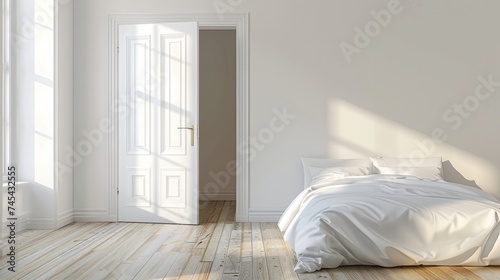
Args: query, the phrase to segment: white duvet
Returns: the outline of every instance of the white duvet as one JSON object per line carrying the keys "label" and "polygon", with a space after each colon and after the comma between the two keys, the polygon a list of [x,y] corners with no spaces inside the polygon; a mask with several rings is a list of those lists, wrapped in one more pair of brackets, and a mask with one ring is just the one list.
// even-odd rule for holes
{"label": "white duvet", "polygon": [[345,265],[376,265],[388,267],[414,265],[452,265],[475,266],[500,265],[500,251],[499,232],[500,204],[496,199],[479,189],[443,181],[420,180],[415,177],[391,175],[369,175],[335,180],[311,187],[300,193],[283,214],[278,225],[284,233],[284,238],[296,252],[298,261],[295,268],[296,272],[310,272],[323,268],[333,268]]}

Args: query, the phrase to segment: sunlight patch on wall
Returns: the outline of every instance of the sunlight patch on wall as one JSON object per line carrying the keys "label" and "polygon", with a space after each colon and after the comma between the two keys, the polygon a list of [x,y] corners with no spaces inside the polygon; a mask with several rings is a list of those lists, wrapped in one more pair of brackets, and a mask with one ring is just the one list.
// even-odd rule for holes
{"label": "sunlight patch on wall", "polygon": [[410,129],[394,121],[386,119],[369,111],[342,100],[338,99],[332,99],[329,103],[328,113],[330,142],[329,145],[329,154],[333,157],[374,156],[395,156],[403,154],[407,156],[415,147],[414,140],[428,137],[422,133]]}
{"label": "sunlight patch on wall", "polygon": [[433,132],[437,127],[429,127],[427,134],[414,130],[395,121],[387,119],[343,100],[337,99],[331,99],[328,105],[328,127],[329,137],[328,152],[330,158],[351,158],[373,156],[396,157],[442,157],[443,162],[449,161],[452,165],[446,164],[445,180],[480,187],[500,199],[500,177],[498,173],[498,167],[489,161],[472,153],[449,144],[445,134],[438,137]]}
{"label": "sunlight patch on wall", "polygon": [[51,188],[53,187],[54,179],[53,171],[54,153],[54,147],[53,136],[54,132],[53,105],[53,87],[47,86],[37,82],[36,81],[35,86],[34,102],[35,106],[34,119],[34,136],[35,144],[34,163],[35,171],[34,178],[35,182]]}
{"label": "sunlight patch on wall", "polygon": [[35,0],[35,13],[34,48],[35,52],[34,61],[35,78],[34,85],[34,143],[34,166],[35,172],[34,177],[34,181],[49,188],[54,188],[54,101],[54,18],[53,11],[44,8],[46,5],[44,1]]}

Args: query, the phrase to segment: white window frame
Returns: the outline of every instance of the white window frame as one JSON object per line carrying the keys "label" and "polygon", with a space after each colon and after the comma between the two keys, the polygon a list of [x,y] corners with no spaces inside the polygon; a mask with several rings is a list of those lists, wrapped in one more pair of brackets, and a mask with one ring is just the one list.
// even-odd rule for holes
{"label": "white window frame", "polygon": [[2,132],[1,146],[2,150],[2,174],[3,182],[6,182],[7,176],[7,169],[10,163],[11,155],[11,100],[11,75],[10,68],[11,70],[10,57],[11,57],[10,50],[10,18],[11,14],[10,9],[10,0],[2,0],[2,11],[1,26],[2,30],[1,47],[2,62],[1,77],[2,104],[3,108],[3,115],[1,116]]}

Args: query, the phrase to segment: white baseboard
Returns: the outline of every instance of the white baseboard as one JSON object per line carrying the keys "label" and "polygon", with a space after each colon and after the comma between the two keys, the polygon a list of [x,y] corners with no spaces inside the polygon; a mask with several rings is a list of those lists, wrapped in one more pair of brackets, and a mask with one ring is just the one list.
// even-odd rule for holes
{"label": "white baseboard", "polygon": [[[22,231],[27,229],[27,214],[23,214],[23,215],[18,216],[16,221],[16,233],[18,233]],[[3,221],[2,224],[2,239],[3,239],[7,238],[10,233],[10,230],[7,229],[7,227],[10,222],[11,221]]]}
{"label": "white baseboard", "polygon": [[246,215],[236,215],[235,219],[237,223],[238,222],[249,222],[249,217]]}
{"label": "white baseboard", "polygon": [[82,217],[74,218],[74,222],[86,223],[103,222],[115,223],[119,221],[118,220],[117,216],[112,216],[107,215],[107,216],[88,217]]}
{"label": "white baseboard", "polygon": [[27,227],[28,229],[47,230],[54,230],[55,228],[55,222],[53,218],[38,218],[34,217],[36,218],[27,218]]}
{"label": "white baseboard", "polygon": [[221,193],[217,194],[205,193],[200,193],[199,196],[200,200],[215,201],[235,201],[236,199],[236,194],[234,193]]}
{"label": "white baseboard", "polygon": [[109,215],[107,209],[74,209],[73,214],[73,221],[76,222],[117,222],[117,216]]}
{"label": "white baseboard", "polygon": [[69,224],[73,222],[74,213],[73,209],[69,209],[59,214],[58,221],[58,227],[60,228]]}
{"label": "white baseboard", "polygon": [[[36,229],[51,230],[56,229],[56,225],[54,224],[54,220],[51,218],[28,218],[28,214],[24,214],[17,217],[16,224],[16,231],[18,233],[27,229]],[[59,215],[57,227],[58,228],[62,227],[73,222],[73,210],[71,209],[64,212]],[[3,221],[2,226],[3,230],[2,231],[2,237],[5,238],[9,232],[6,228],[10,221]]]}
{"label": "white baseboard", "polygon": [[284,209],[258,209],[252,208],[254,209],[249,209],[249,213],[248,222],[278,222],[280,218],[284,211]]}

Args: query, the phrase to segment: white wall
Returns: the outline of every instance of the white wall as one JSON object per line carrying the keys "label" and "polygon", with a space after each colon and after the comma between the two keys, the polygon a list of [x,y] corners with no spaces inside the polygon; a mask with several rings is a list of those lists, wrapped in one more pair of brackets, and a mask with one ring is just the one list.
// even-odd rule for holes
{"label": "white wall", "polygon": [[[480,84],[477,78],[491,76],[494,81],[500,81],[499,55],[500,37],[496,35],[500,20],[496,13],[500,8],[500,2],[488,0],[474,1],[456,0],[438,1],[348,1],[308,2],[294,1],[231,1],[235,7],[218,13],[245,12],[250,13],[250,132],[253,137],[250,171],[250,220],[275,220],[302,187],[301,156],[331,157],[400,156],[438,155],[453,165],[454,169],[448,165],[446,176],[457,182],[462,176],[500,198],[500,150],[496,148],[500,138],[498,130],[500,123],[500,87],[495,86],[490,96],[476,103],[473,92]],[[86,138],[81,131],[97,128],[108,111],[108,68],[106,64],[108,52],[107,24],[109,13],[216,13],[215,1],[174,0],[170,1],[96,0],[75,0],[75,137],[75,143]],[[107,138],[75,168],[75,208],[104,217],[107,207]],[[362,29],[375,23],[371,11],[377,12],[388,9],[391,4],[392,19],[379,30],[372,29],[373,37],[363,42],[355,30],[356,26]],[[276,129],[269,135],[270,124],[283,110],[296,117],[286,120],[284,129]],[[354,39],[359,39],[358,47],[349,64],[340,47],[342,42],[354,45]],[[439,128],[447,134],[446,142],[433,146],[430,139],[434,130]],[[460,117],[452,111],[455,105],[465,101],[470,110]]]}
{"label": "white wall", "polygon": [[236,30],[201,30],[199,36],[199,114],[200,136],[199,174],[200,198],[208,200],[236,200],[236,183],[234,175],[227,171],[228,164],[235,163],[236,159]]}

